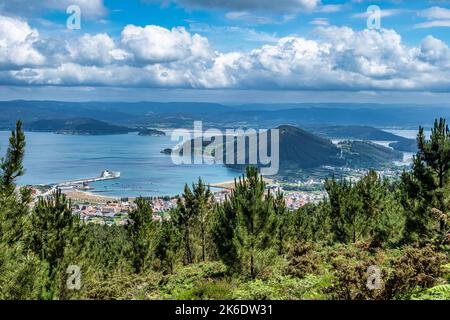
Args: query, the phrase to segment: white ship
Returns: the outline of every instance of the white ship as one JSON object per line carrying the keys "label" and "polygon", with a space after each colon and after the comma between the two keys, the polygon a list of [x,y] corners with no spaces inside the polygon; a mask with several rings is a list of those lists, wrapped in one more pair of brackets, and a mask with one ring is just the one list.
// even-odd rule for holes
{"label": "white ship", "polygon": [[121,173],[119,172],[111,171],[107,170],[105,170],[101,172],[100,178],[103,179],[115,179],[120,178]]}

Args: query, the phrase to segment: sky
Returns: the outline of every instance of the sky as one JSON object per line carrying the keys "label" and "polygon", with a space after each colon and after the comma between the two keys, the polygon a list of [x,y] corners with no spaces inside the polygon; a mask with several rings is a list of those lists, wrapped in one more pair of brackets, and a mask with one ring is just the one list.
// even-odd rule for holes
{"label": "sky", "polygon": [[0,100],[29,99],[87,101],[91,100],[140,101],[203,101],[236,103],[261,102],[346,102],[397,103],[450,103],[450,0],[428,0],[418,1],[396,0],[372,1],[360,0],[167,0],[0,0]]}

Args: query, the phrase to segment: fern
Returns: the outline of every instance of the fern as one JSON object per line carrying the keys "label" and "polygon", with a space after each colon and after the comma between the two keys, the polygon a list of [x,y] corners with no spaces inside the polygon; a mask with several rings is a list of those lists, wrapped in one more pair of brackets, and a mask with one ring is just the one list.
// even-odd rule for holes
{"label": "fern", "polygon": [[450,284],[444,284],[442,285],[438,285],[429,289],[428,289],[420,294],[413,297],[413,300],[450,300]]}

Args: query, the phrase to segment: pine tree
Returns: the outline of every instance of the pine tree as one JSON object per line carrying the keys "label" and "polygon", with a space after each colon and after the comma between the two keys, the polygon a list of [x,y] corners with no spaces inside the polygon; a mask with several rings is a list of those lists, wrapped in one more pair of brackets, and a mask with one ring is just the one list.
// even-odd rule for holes
{"label": "pine tree", "polygon": [[356,196],[352,183],[346,180],[342,180],[338,181],[333,178],[326,181],[324,185],[329,197],[330,215],[333,222],[332,229],[335,241],[345,243],[356,242],[358,230],[362,223],[366,223],[359,214],[361,205]]}
{"label": "pine tree", "polygon": [[46,265],[35,255],[27,250],[25,243],[27,232],[30,228],[29,207],[31,200],[31,191],[27,188],[16,189],[16,179],[24,173],[23,163],[25,151],[25,138],[21,122],[17,121],[15,130],[11,134],[5,157],[1,159],[0,186],[0,299],[38,299],[47,280],[46,273]]}
{"label": "pine tree", "polygon": [[209,188],[208,189],[200,178],[198,183],[193,186],[193,193],[194,197],[193,212],[194,217],[197,223],[201,249],[201,260],[204,261],[206,260],[207,234],[209,227],[210,214],[212,210],[212,194]]}
{"label": "pine tree", "polygon": [[16,192],[16,187],[15,180],[20,176],[24,174],[23,162],[25,151],[25,136],[23,131],[21,122],[17,121],[15,130],[11,132],[9,140],[9,145],[7,149],[5,157],[1,159],[0,188],[0,241],[3,243],[12,244],[22,239],[26,227],[27,217],[29,210],[28,208],[31,201],[31,191],[26,188],[21,188],[19,192]]}
{"label": "pine tree", "polygon": [[381,221],[385,215],[386,200],[388,202],[387,191],[387,184],[379,178],[375,171],[372,170],[356,183],[344,180],[339,181],[332,179],[326,181],[325,186],[327,192],[329,196],[329,201],[331,218],[333,223],[332,228],[334,236],[336,241],[347,243],[354,243],[358,241],[373,240],[380,237],[381,233],[389,233],[389,230],[383,229]]}
{"label": "pine tree", "polygon": [[[435,173],[437,177],[438,183],[437,197],[438,201],[438,209],[442,211],[446,210],[444,202],[444,190],[443,190],[450,167],[450,131],[445,119],[441,118],[439,122],[436,118],[429,141],[425,138],[424,131],[422,127],[419,129],[418,142],[418,158],[426,163]],[[440,230],[444,231],[444,225],[441,221]]]}
{"label": "pine tree", "polygon": [[136,273],[139,273],[148,267],[147,263],[151,257],[152,250],[151,245],[152,245],[151,240],[154,233],[153,213],[150,202],[146,199],[141,197],[135,200],[137,207],[129,212],[129,222],[125,225],[127,234],[131,244],[131,255],[132,265]]}
{"label": "pine tree", "polygon": [[156,258],[159,259],[161,266],[161,270],[164,272],[168,272],[172,273],[176,259],[176,255],[178,248],[179,238],[178,240],[178,235],[172,221],[170,220],[164,220],[160,224],[156,238],[155,253]]}
{"label": "pine tree", "polygon": [[435,203],[435,192],[437,185],[432,172],[419,157],[414,157],[413,161],[412,172],[403,172],[399,186],[399,194],[400,202],[403,207],[406,219],[403,233],[404,242],[410,242],[423,241],[428,239],[431,235],[433,229],[433,225],[431,217],[431,209]]}
{"label": "pine tree", "polygon": [[56,291],[56,285],[55,280],[58,272],[67,250],[76,238],[79,230],[79,217],[72,215],[71,203],[61,191],[57,190],[51,197],[39,199],[31,215],[31,224],[32,228],[28,242],[30,249],[48,264],[48,282],[46,287],[48,298],[53,297]]}
{"label": "pine tree", "polygon": [[212,231],[212,237],[217,249],[219,257],[226,266],[230,272],[239,272],[243,268],[239,257],[237,244],[235,240],[237,223],[237,211],[235,211],[232,202],[228,199],[222,204],[216,205],[214,212],[214,219]]}
{"label": "pine tree", "polygon": [[293,220],[292,219],[292,215],[290,211],[286,209],[286,204],[284,199],[284,195],[281,191],[277,191],[276,196],[274,200],[274,211],[277,223],[276,238],[277,245],[278,249],[278,254],[281,255],[285,252],[286,246],[286,241],[290,235],[291,228]]}
{"label": "pine tree", "polygon": [[178,231],[182,236],[182,241],[184,245],[184,250],[183,261],[184,265],[193,263],[193,250],[191,242],[193,223],[195,217],[194,204],[194,195],[186,183],[182,197],[178,199],[177,208],[172,212],[171,216]]}
{"label": "pine tree", "polygon": [[[219,230],[227,231],[227,236],[233,236],[233,239],[223,239],[230,245],[233,250],[235,245],[242,266],[248,265],[249,273],[252,278],[256,277],[258,260],[262,259],[264,254],[273,246],[276,228],[276,218],[274,214],[273,203],[273,198],[271,194],[265,192],[265,184],[257,169],[253,167],[248,167],[246,171],[246,175],[235,182],[235,188],[220,213],[220,218],[226,218],[218,226]],[[223,223],[228,221],[235,225],[235,229],[231,232],[224,227]],[[230,263],[228,255],[221,259],[226,263]],[[233,217],[233,212],[237,214]],[[223,248],[219,252],[223,252]]]}

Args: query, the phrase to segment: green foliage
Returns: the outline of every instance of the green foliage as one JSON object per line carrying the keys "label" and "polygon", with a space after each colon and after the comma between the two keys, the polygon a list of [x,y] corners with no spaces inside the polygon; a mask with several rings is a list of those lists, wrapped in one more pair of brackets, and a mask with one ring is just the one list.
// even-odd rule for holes
{"label": "green foliage", "polygon": [[317,242],[319,241],[332,242],[333,234],[331,230],[332,222],[330,212],[330,207],[326,201],[318,205],[308,204],[300,208],[293,214],[292,223],[294,229],[292,232],[292,241],[308,241]]}
{"label": "green foliage", "polygon": [[293,215],[291,211],[287,210],[286,205],[284,198],[284,194],[282,192],[278,191],[274,200],[274,212],[276,220],[276,238],[275,240],[278,253],[280,255],[284,254],[286,250],[288,245],[288,241],[291,236],[292,231],[292,227]]}
{"label": "green foliage", "polygon": [[182,240],[184,248],[183,264],[189,264],[197,260],[205,261],[207,256],[207,250],[210,246],[209,233],[212,208],[212,194],[200,178],[197,184],[192,184],[192,191],[186,184],[184,190],[183,197],[178,200],[177,208],[171,214],[175,226],[177,230],[182,236]]}
{"label": "green foliage", "polygon": [[266,280],[256,279],[242,284],[238,289],[233,292],[233,299],[256,300],[313,300],[326,299],[325,289],[331,284],[331,277],[328,275],[319,276],[313,275],[309,275],[302,279],[289,276],[278,276],[272,277]]}
{"label": "green foliage", "polygon": [[20,120],[18,121],[15,129],[11,134],[5,157],[1,159],[0,188],[0,299],[36,299],[40,297],[46,280],[45,276],[47,269],[47,264],[39,260],[37,256],[27,250],[24,244],[26,233],[30,225],[29,222],[28,210],[31,199],[31,195],[30,190],[25,188],[16,193],[16,187],[15,180],[24,173],[23,162],[25,151],[25,137]]}
{"label": "green foliage", "polygon": [[329,208],[330,218],[333,222],[331,229],[335,241],[345,243],[353,243],[370,240],[379,243],[394,242],[399,236],[399,230],[402,222],[399,213],[399,205],[395,203],[395,199],[389,191],[389,185],[387,181],[380,179],[375,171],[371,171],[357,182],[353,184],[351,181],[330,179],[326,181],[325,186],[329,196]]}
{"label": "green foliage", "polygon": [[178,246],[179,241],[177,233],[172,221],[162,221],[157,234],[156,238],[155,253],[155,257],[159,260],[160,266],[159,268],[164,272],[168,272],[172,273],[174,268]]}
{"label": "green foliage", "polygon": [[47,267],[45,263],[40,261],[33,253],[24,253],[24,249],[19,246],[10,247],[4,244],[0,244],[0,300],[16,300],[39,299],[46,282]]}
{"label": "green foliage", "polygon": [[64,273],[65,271],[63,260],[66,256],[70,246],[75,244],[80,236],[80,222],[78,217],[72,215],[70,202],[66,198],[59,190],[49,199],[40,198],[31,215],[31,224],[32,228],[27,243],[29,249],[48,264],[48,281],[46,285],[46,290],[42,295],[47,298],[54,298],[57,288],[56,280],[59,273]]}
{"label": "green foliage", "polygon": [[232,299],[232,293],[233,289],[231,283],[227,278],[222,280],[203,280],[196,283],[192,288],[183,290],[175,295],[176,300],[227,300]]}
{"label": "green foliage", "polygon": [[[239,259],[238,265],[248,270],[247,272],[253,279],[264,268],[264,264],[270,261],[273,251],[274,233],[276,230],[276,217],[274,213],[274,199],[270,193],[265,193],[265,184],[255,167],[248,167],[246,175],[235,182],[235,188],[232,192],[231,196],[226,201],[222,209],[219,209],[219,219],[216,231],[216,245],[219,247],[223,246],[222,240],[218,231],[225,230],[232,238],[227,241],[226,245],[232,247],[231,250],[235,258]],[[227,253],[223,256],[222,261],[230,266],[237,262],[231,260],[230,255]],[[232,229],[222,224],[229,224],[235,228]],[[224,248],[220,248],[219,254],[225,252]]]}
{"label": "green foliage", "polygon": [[430,288],[419,294],[418,294],[412,296],[412,300],[450,300],[450,284],[445,284],[441,285],[438,285],[434,287]]}
{"label": "green foliage", "polygon": [[131,245],[131,250],[130,254],[133,268],[137,274],[149,267],[149,262],[151,258],[152,250],[152,239],[154,232],[153,213],[150,202],[142,197],[135,200],[137,208],[129,212],[129,221],[125,228],[126,229],[128,238]]}
{"label": "green foliage", "polygon": [[23,131],[21,122],[19,120],[16,125],[16,129],[12,132],[9,141],[9,145],[7,149],[5,157],[1,158],[0,165],[1,170],[0,175],[0,239],[1,243],[7,243],[11,245],[22,239],[27,226],[27,221],[28,207],[31,201],[31,191],[25,188],[19,192],[19,196],[15,191],[16,188],[15,179],[24,174],[23,161],[25,150],[25,136]]}
{"label": "green foliage", "polygon": [[[16,187],[15,179],[24,173],[25,137],[19,121],[11,135],[5,157],[1,160],[0,183],[0,299],[449,299],[450,192],[448,175],[450,134],[445,121],[437,121],[430,140],[426,140],[421,129],[418,138],[419,149],[411,172],[405,172],[400,181],[392,182],[380,178],[373,170],[356,182],[328,179],[325,185],[329,198],[318,204],[309,204],[295,211],[287,210],[281,191],[274,195],[268,191],[256,168],[248,167],[245,176],[235,181],[234,189],[224,203],[216,204],[210,191],[201,179],[190,188],[186,186],[176,208],[158,222],[154,221],[150,202],[143,198],[136,199],[136,208],[128,214],[128,224],[109,226],[83,224],[71,211],[71,204],[61,192],[33,201],[30,190]],[[66,287],[67,277],[66,270],[69,265],[80,266],[82,274],[81,290],[70,290]],[[375,266],[380,270],[380,287],[371,289],[368,268]]]}
{"label": "green foliage", "polygon": [[237,213],[234,209],[230,201],[226,201],[222,204],[215,207],[215,220],[214,227],[212,231],[213,241],[215,242],[219,256],[223,263],[227,266],[229,271],[236,272],[241,270],[242,266],[238,256],[237,246],[235,243],[235,232],[237,225]]}

